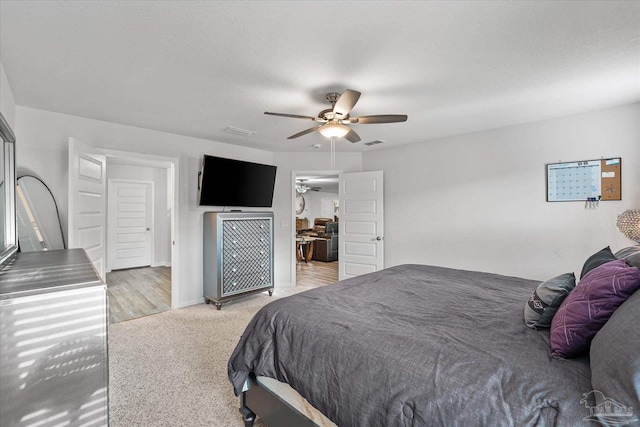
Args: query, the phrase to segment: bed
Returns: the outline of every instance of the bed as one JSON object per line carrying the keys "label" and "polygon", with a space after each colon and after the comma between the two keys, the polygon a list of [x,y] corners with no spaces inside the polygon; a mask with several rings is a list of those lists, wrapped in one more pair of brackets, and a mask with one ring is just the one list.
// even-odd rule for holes
{"label": "bed", "polygon": [[514,277],[413,264],[397,266],[277,300],[263,307],[251,321],[229,360],[228,373],[236,394],[241,396],[241,409],[247,426],[251,426],[257,412],[271,427],[279,425],[323,425],[295,404],[275,385],[282,383],[337,426],[423,426],[510,425],[527,426],[584,425],[590,406],[584,399],[592,389],[589,357],[565,359],[551,355],[549,331],[529,329],[523,322],[523,306],[540,282]]}

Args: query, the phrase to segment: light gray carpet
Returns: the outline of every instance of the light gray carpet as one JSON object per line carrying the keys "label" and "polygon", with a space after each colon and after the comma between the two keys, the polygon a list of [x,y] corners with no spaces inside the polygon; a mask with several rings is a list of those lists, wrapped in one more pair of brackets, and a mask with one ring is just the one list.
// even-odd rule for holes
{"label": "light gray carpet", "polygon": [[[266,293],[256,294],[226,305],[219,311],[212,305],[197,305],[110,325],[109,330],[109,370],[110,422],[111,427],[138,426],[182,426],[186,427],[209,426],[244,427],[239,411],[239,398],[235,397],[227,375],[227,361],[246,326],[258,309],[274,299],[309,289],[311,287],[297,287],[292,289],[276,290],[271,298]],[[265,426],[258,421],[256,427]]]}

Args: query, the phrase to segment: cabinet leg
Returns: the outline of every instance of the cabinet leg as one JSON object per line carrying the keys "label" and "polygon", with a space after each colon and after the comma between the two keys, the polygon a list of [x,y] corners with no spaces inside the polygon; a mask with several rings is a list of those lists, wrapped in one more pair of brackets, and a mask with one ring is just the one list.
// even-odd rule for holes
{"label": "cabinet leg", "polygon": [[210,302],[212,301],[207,298],[203,298],[205,299],[205,303],[208,304],[212,303]]}
{"label": "cabinet leg", "polygon": [[272,296],[273,294],[273,290],[269,290],[268,293],[269,296]]}
{"label": "cabinet leg", "polygon": [[216,302],[215,305],[218,311],[219,310],[220,310],[222,306],[223,305],[219,302]]}

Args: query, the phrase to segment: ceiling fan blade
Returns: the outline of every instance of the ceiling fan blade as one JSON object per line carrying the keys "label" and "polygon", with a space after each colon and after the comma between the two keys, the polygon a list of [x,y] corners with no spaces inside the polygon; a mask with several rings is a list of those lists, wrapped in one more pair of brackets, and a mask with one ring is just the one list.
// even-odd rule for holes
{"label": "ceiling fan blade", "polygon": [[357,102],[361,94],[361,93],[353,90],[347,89],[338,99],[335,104],[333,110],[334,114],[339,114],[343,116],[348,115]]}
{"label": "ceiling fan blade", "polygon": [[351,123],[364,124],[391,123],[398,122],[405,122],[409,116],[406,115],[370,115],[372,116],[351,117],[349,120]]}
{"label": "ceiling fan blade", "polygon": [[320,125],[313,127],[300,132],[289,137],[286,139],[294,139],[299,137],[313,132],[317,130],[321,125]]}
{"label": "ceiling fan blade", "polygon": [[314,121],[317,119],[316,118],[308,116],[297,115],[291,114],[280,113],[268,112],[264,112],[264,114],[269,115],[284,117],[292,118],[296,118],[310,120]]}
{"label": "ceiling fan blade", "polygon": [[355,143],[361,141],[361,139],[357,133],[352,129],[344,136],[344,138],[353,143]]}

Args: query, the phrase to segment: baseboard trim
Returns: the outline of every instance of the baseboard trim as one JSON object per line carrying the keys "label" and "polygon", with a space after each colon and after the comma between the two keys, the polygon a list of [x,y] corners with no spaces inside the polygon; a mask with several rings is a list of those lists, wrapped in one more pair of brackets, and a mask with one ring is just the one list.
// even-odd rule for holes
{"label": "baseboard trim", "polygon": [[291,282],[277,282],[273,285],[276,289],[283,288],[294,288],[295,286],[296,285]]}
{"label": "baseboard trim", "polygon": [[175,308],[181,308],[190,306],[194,305],[203,304],[205,303],[204,297],[199,298],[185,301],[179,301],[176,306]]}
{"label": "baseboard trim", "polygon": [[169,262],[155,262],[150,265],[152,267],[171,267],[171,263]]}

